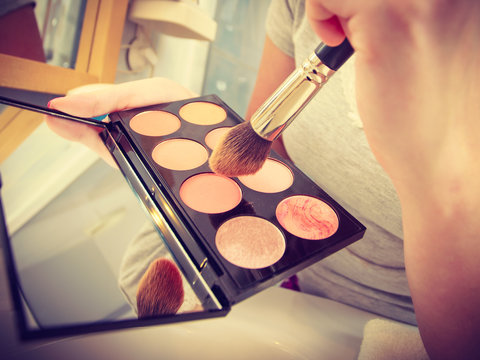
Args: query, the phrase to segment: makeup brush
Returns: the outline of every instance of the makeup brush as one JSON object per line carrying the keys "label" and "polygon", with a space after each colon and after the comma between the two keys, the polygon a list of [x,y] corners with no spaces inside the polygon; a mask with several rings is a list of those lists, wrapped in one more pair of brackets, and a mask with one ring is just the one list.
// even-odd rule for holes
{"label": "makeup brush", "polygon": [[175,263],[165,258],[160,258],[153,261],[149,266],[139,283],[136,296],[137,300],[137,309],[139,318],[145,318],[163,315],[172,315],[176,313],[184,302],[184,294],[182,277],[178,268]]}
{"label": "makeup brush", "polygon": [[229,130],[219,141],[212,153],[209,160],[210,167],[214,172],[230,177],[254,174],[262,167],[270,152],[273,141],[280,135],[335,72],[350,58],[354,51],[347,38],[339,46],[331,47],[321,43],[315,50],[280,86],[258,109],[252,116],[250,121],[238,125]]}

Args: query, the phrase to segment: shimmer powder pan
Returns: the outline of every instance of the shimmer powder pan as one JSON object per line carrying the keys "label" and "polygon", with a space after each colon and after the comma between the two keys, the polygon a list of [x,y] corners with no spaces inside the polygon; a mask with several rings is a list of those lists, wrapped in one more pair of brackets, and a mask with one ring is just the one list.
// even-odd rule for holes
{"label": "shimmer powder pan", "polygon": [[213,173],[208,164],[208,158],[215,146],[228,129],[240,123],[244,120],[214,94],[201,97],[123,111],[111,114],[108,130],[102,133],[102,138],[140,201],[150,215],[157,229],[197,296],[208,311],[204,316],[227,312],[230,306],[270,286],[360,239],[366,228],[290,162],[282,158],[273,151],[260,171],[254,175],[230,178]]}
{"label": "shimmer powder pan", "polygon": [[255,269],[264,268],[272,265],[276,262],[283,256],[285,249],[285,240],[283,234],[277,227],[267,220],[261,218],[250,216],[239,216],[231,219],[222,224],[217,233],[215,239],[217,248],[224,258],[233,264],[244,268]]}

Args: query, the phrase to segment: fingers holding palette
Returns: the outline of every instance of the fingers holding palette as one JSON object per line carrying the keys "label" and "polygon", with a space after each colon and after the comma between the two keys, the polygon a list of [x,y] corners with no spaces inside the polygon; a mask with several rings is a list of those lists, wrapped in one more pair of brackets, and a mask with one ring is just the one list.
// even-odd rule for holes
{"label": "fingers holding palette", "polygon": [[[206,281],[221,288],[226,297],[235,302],[290,275],[361,238],[366,229],[296,167],[273,152],[260,171],[253,175],[231,179],[211,172],[207,160],[216,143],[227,130],[244,121],[215,95],[202,97],[111,114],[112,123],[119,129],[117,141],[133,170],[123,170],[125,177],[142,185],[152,199],[149,203],[149,210],[154,203],[161,216],[173,229],[175,240],[166,237],[166,241],[175,241],[181,244],[202,273],[212,272]],[[175,254],[178,259],[185,255]]]}

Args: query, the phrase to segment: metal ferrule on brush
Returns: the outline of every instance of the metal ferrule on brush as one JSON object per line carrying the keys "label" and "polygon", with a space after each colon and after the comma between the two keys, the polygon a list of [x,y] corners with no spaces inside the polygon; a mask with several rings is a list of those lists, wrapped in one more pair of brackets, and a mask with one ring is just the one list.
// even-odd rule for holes
{"label": "metal ferrule on brush", "polygon": [[252,116],[250,122],[252,129],[261,137],[269,141],[275,140],[282,132],[294,119],[335,72],[327,66],[319,59],[314,52],[310,57],[304,61],[302,65],[296,69],[264,103]]}
{"label": "metal ferrule on brush", "polygon": [[351,57],[354,50],[346,37],[341,44],[332,48],[322,42],[315,50],[282,84],[274,93],[253,115],[250,122],[252,128],[258,135],[266,140],[271,141],[275,140],[295,118],[322,87],[335,72]]}

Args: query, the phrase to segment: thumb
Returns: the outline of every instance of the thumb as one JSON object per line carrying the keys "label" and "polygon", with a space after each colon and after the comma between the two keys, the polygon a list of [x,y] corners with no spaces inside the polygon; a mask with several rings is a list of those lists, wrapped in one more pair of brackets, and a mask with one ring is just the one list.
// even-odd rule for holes
{"label": "thumb", "polygon": [[91,117],[108,114],[117,111],[150,105],[160,103],[174,101],[198,96],[188,89],[173,81],[165,78],[149,78],[134,81],[116,84],[97,84],[97,87],[80,88],[70,92],[67,96],[54,99],[50,102],[49,106],[55,109],[75,115],[85,117]]}
{"label": "thumb", "polygon": [[[65,112],[69,114],[84,117],[91,117],[108,114],[112,106],[111,104],[114,96],[113,84],[90,84],[76,88],[69,91],[66,96],[52,99],[49,103],[47,107]],[[107,99],[108,103],[104,104]]]}
{"label": "thumb", "polygon": [[313,31],[317,34],[324,43],[330,46],[336,46],[341,44],[345,38],[345,33],[338,17],[333,13],[320,4],[315,1],[307,1],[305,6],[307,18]]}

